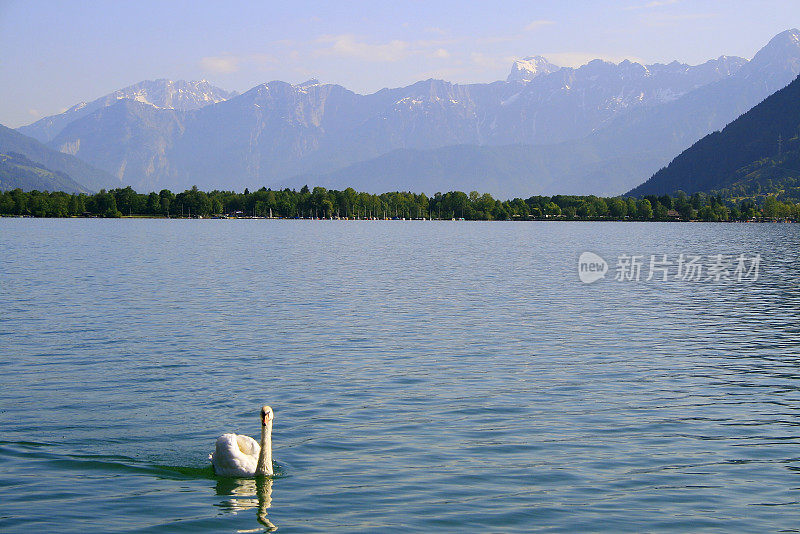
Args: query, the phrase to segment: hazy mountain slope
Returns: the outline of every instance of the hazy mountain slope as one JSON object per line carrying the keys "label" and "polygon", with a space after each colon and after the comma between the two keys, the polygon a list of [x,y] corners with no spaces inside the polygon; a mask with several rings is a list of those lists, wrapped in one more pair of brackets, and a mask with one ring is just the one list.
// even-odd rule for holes
{"label": "hazy mountain slope", "polygon": [[[403,88],[385,89],[369,95],[359,95],[340,86],[311,82],[294,86],[281,82],[266,83],[238,96],[197,109],[182,111],[152,107],[146,120],[132,108],[130,99],[121,99],[74,120],[49,142],[50,146],[78,156],[142,190],[166,187],[177,189],[193,184],[205,187],[242,188],[273,184],[299,173],[325,173],[399,149],[430,149],[462,144],[499,145],[548,143],[581,138],[602,127],[619,114],[672,100],[710,81],[724,79],[742,68],[744,59],[723,57],[695,67],[679,64],[645,66],[627,62],[616,65],[598,60],[576,69],[545,65],[536,76],[521,76],[524,81],[461,85],[430,79]],[[130,112],[107,111],[125,105]]]}
{"label": "hazy mountain slope", "polygon": [[729,78],[699,88],[672,102],[650,109],[637,110],[625,117],[611,122],[605,130],[597,133],[609,140],[624,135],[622,139],[626,144],[637,144],[642,147],[653,147],[655,143],[671,142],[686,148],[703,136],[726,125],[770,95],[789,84],[800,72],[800,30],[790,30],[775,37],[735,74]]}
{"label": "hazy mountain slope", "polygon": [[[795,79],[791,84],[772,95],[724,128],[721,132],[715,132],[705,137],[677,156],[669,165],[652,176],[648,181],[632,190],[629,194],[638,195],[672,193],[680,189],[688,193],[747,186],[748,180],[758,180],[767,174],[767,169],[794,164],[791,152],[797,150],[796,140],[800,126],[800,79]],[[788,174],[800,175],[800,170],[787,170]],[[770,179],[779,177],[770,172]]]}
{"label": "hazy mountain slope", "polygon": [[727,79],[741,69],[745,59],[724,57],[693,67],[675,62],[668,65],[643,65],[626,61],[617,65],[599,60],[595,60],[577,69],[562,69],[551,74],[536,77],[517,94],[505,100],[488,122],[488,131],[482,144],[550,144],[584,137],[605,127],[610,122],[637,110],[646,111],[675,100],[696,89],[713,82]]}
{"label": "hazy mountain slope", "polygon": [[4,126],[0,125],[0,153],[8,154],[12,152],[21,154],[44,167],[53,171],[63,173],[92,191],[122,185],[119,181],[106,172],[93,167],[73,156],[59,152],[48,147],[36,140]]}
{"label": "hazy mountain slope", "polygon": [[0,152],[0,190],[12,190],[17,188],[27,191],[35,190],[44,191],[60,191],[71,193],[89,192],[86,188],[76,182],[63,172],[50,170],[20,154],[12,152],[5,154]]}
{"label": "hazy mountain slope", "polygon": [[620,176],[638,175],[645,169],[656,166],[660,158],[643,152],[624,158],[613,157],[608,158],[588,141],[575,141],[549,146],[523,145],[491,146],[462,145],[426,150],[402,149],[322,175],[301,175],[280,183],[279,187],[321,186],[332,189],[343,189],[349,187],[375,193],[398,190],[409,190],[431,194],[455,190],[488,192],[500,198],[527,197],[533,194],[586,194],[611,195],[625,189],[619,181]]}
{"label": "hazy mountain slope", "polygon": [[[132,91],[97,104],[101,107],[70,121],[48,144],[114,174],[118,181],[142,190],[181,189],[194,184],[204,188],[249,188],[282,184],[293,176],[326,176],[325,180],[361,175],[336,172],[399,150],[391,159],[395,177],[410,180],[423,171],[418,152],[460,145],[499,146],[573,144],[572,149],[537,149],[536,177],[557,176],[564,187],[585,187],[584,192],[622,192],[631,188],[705,134],[719,128],[789,82],[800,68],[800,32],[793,30],[778,35],[750,61],[724,56],[694,67],[677,63],[645,65],[625,61],[617,65],[597,60],[578,68],[559,68],[538,57],[513,65],[512,81],[463,85],[433,79],[361,96],[340,86],[311,81],[296,86],[280,82],[265,83],[237,96],[192,109],[164,109],[170,102]],[[528,174],[524,162],[499,150],[521,166],[514,172],[490,151],[481,151],[473,157],[488,174],[497,176],[497,195],[517,193],[518,176],[529,176],[527,194],[536,193],[540,183]],[[432,182],[442,175],[434,169],[452,159],[455,152],[444,151],[426,159],[433,168],[427,175]],[[430,187],[445,190],[445,182]],[[485,166],[495,162],[496,172]]]}
{"label": "hazy mountain slope", "polygon": [[[484,184],[482,189],[500,197],[527,196],[534,194],[582,194],[615,195],[629,190],[663,166],[673,157],[708,132],[721,127],[759,101],[769,89],[760,84],[753,85],[746,80],[728,80],[697,90],[677,100],[653,109],[636,111],[614,121],[605,128],[585,138],[553,145],[462,146],[455,150],[446,147],[428,150],[401,150],[321,175],[308,174],[282,182],[295,186],[305,183],[340,189],[348,186],[374,192],[391,184],[391,189],[403,189],[406,182],[418,185],[422,191],[467,188],[467,183]],[[465,186],[458,186],[458,175],[463,177]]]}
{"label": "hazy mountain slope", "polygon": [[126,178],[132,174],[140,176],[136,184],[141,191],[160,190],[160,184],[148,178],[158,175],[170,180],[176,173],[168,156],[175,140],[183,133],[183,117],[185,112],[159,109],[147,104],[127,99],[120,99],[114,103],[67,125],[49,144],[63,153],[71,154],[112,173],[119,184],[127,183]]}
{"label": "hazy mountain slope", "polygon": [[[322,145],[332,139],[343,139],[355,125],[366,120],[372,108],[360,104],[363,97],[338,85],[307,84],[296,87],[283,82],[270,82],[256,87],[233,99],[192,113],[186,113],[184,134],[176,141],[170,156],[180,173],[176,183],[212,187],[226,187],[243,188],[272,182],[276,178],[293,174],[303,167],[304,160],[321,149]],[[346,159],[344,152],[336,156]]]}
{"label": "hazy mountain slope", "polygon": [[[355,164],[330,173],[306,174],[284,182],[292,185],[319,184],[338,189],[350,186],[372,191],[391,185],[392,189],[403,189],[404,179],[416,184],[424,191],[458,189],[456,176],[461,172],[466,183],[486,184],[483,189],[501,197],[526,196],[533,194],[573,193],[607,195],[621,194],[640,183],[701,137],[725,125],[775,91],[789,83],[800,70],[799,32],[795,30],[778,35],[748,63],[727,78],[698,88],[678,98],[662,104],[634,109],[609,121],[605,127],[582,139],[555,145],[491,147],[462,147],[457,150],[440,149],[431,151],[397,151],[387,156]],[[518,165],[513,171],[503,157]]]}
{"label": "hazy mountain slope", "polygon": [[53,139],[69,124],[98,110],[112,105],[123,99],[145,103],[161,109],[190,110],[225,100],[237,94],[211,85],[206,81],[191,81],[159,79],[143,81],[125,88],[121,89],[88,103],[82,102],[59,114],[43,118],[31,124],[17,129],[22,133],[45,143]]}

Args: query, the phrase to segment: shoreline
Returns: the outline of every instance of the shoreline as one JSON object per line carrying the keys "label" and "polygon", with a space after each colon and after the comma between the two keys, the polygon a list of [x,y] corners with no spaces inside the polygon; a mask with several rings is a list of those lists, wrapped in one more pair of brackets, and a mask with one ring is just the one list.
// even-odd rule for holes
{"label": "shoreline", "polygon": [[681,222],[695,221],[724,222],[800,221],[800,203],[793,197],[725,198],[704,193],[647,196],[640,198],[619,196],[569,195],[539,196],[500,200],[487,193],[452,191],[432,195],[396,191],[378,194],[354,191],[351,187],[343,191],[304,187],[299,191],[287,189],[274,191],[264,188],[251,192],[218,191],[204,192],[195,187],[176,194],[168,190],[143,194],[127,187],[98,192],[94,195],[14,190],[0,193],[0,215],[62,218],[73,217],[100,218],[170,218],[336,220],[451,220],[568,221],[648,221]]}
{"label": "shoreline", "polygon": [[124,215],[120,217],[85,216],[47,216],[41,217],[30,215],[18,215],[0,214],[0,218],[35,219],[95,219],[118,220],[123,219],[134,220],[235,220],[306,221],[329,221],[354,222],[358,221],[385,222],[503,222],[610,222],[633,223],[730,223],[753,224],[798,224],[800,220],[786,219],[766,219],[762,218],[745,220],[728,220],[710,221],[699,219],[684,220],[680,219],[642,219],[576,218],[555,217],[549,218],[476,219],[460,218],[456,219],[420,218],[355,218],[335,217],[331,218],[291,217],[226,216],[194,217],[171,217],[152,215]]}

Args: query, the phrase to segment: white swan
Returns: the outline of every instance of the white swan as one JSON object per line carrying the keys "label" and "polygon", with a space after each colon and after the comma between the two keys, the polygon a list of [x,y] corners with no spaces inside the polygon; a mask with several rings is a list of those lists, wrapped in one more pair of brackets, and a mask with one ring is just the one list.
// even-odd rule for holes
{"label": "white swan", "polygon": [[216,474],[220,476],[241,477],[250,477],[262,475],[273,475],[271,434],[274,415],[270,406],[262,406],[261,411],[261,441],[260,445],[252,437],[230,433],[223,434],[217,439],[215,451],[209,456]]}

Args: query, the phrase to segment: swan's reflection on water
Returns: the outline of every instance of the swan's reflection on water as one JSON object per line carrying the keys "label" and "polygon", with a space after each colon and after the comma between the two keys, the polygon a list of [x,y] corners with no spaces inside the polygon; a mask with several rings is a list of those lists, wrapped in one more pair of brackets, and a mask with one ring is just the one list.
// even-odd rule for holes
{"label": "swan's reflection on water", "polygon": [[[256,519],[265,528],[265,532],[273,532],[278,529],[267,517],[267,509],[271,506],[273,479],[264,477],[258,477],[254,479],[228,479],[224,478],[218,479],[216,486],[217,495],[230,497],[230,499],[224,500],[217,505],[225,511],[231,513],[236,514],[241,511],[257,509]],[[257,532],[261,529],[240,530],[237,532]]]}

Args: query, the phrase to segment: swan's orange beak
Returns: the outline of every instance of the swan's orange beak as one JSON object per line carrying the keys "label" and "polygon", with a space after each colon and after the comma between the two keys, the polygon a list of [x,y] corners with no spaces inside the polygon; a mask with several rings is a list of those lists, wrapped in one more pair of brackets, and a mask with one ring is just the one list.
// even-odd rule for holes
{"label": "swan's orange beak", "polygon": [[272,419],[273,417],[273,413],[270,407],[268,406],[264,406],[261,411],[262,419],[262,425],[267,426]]}

